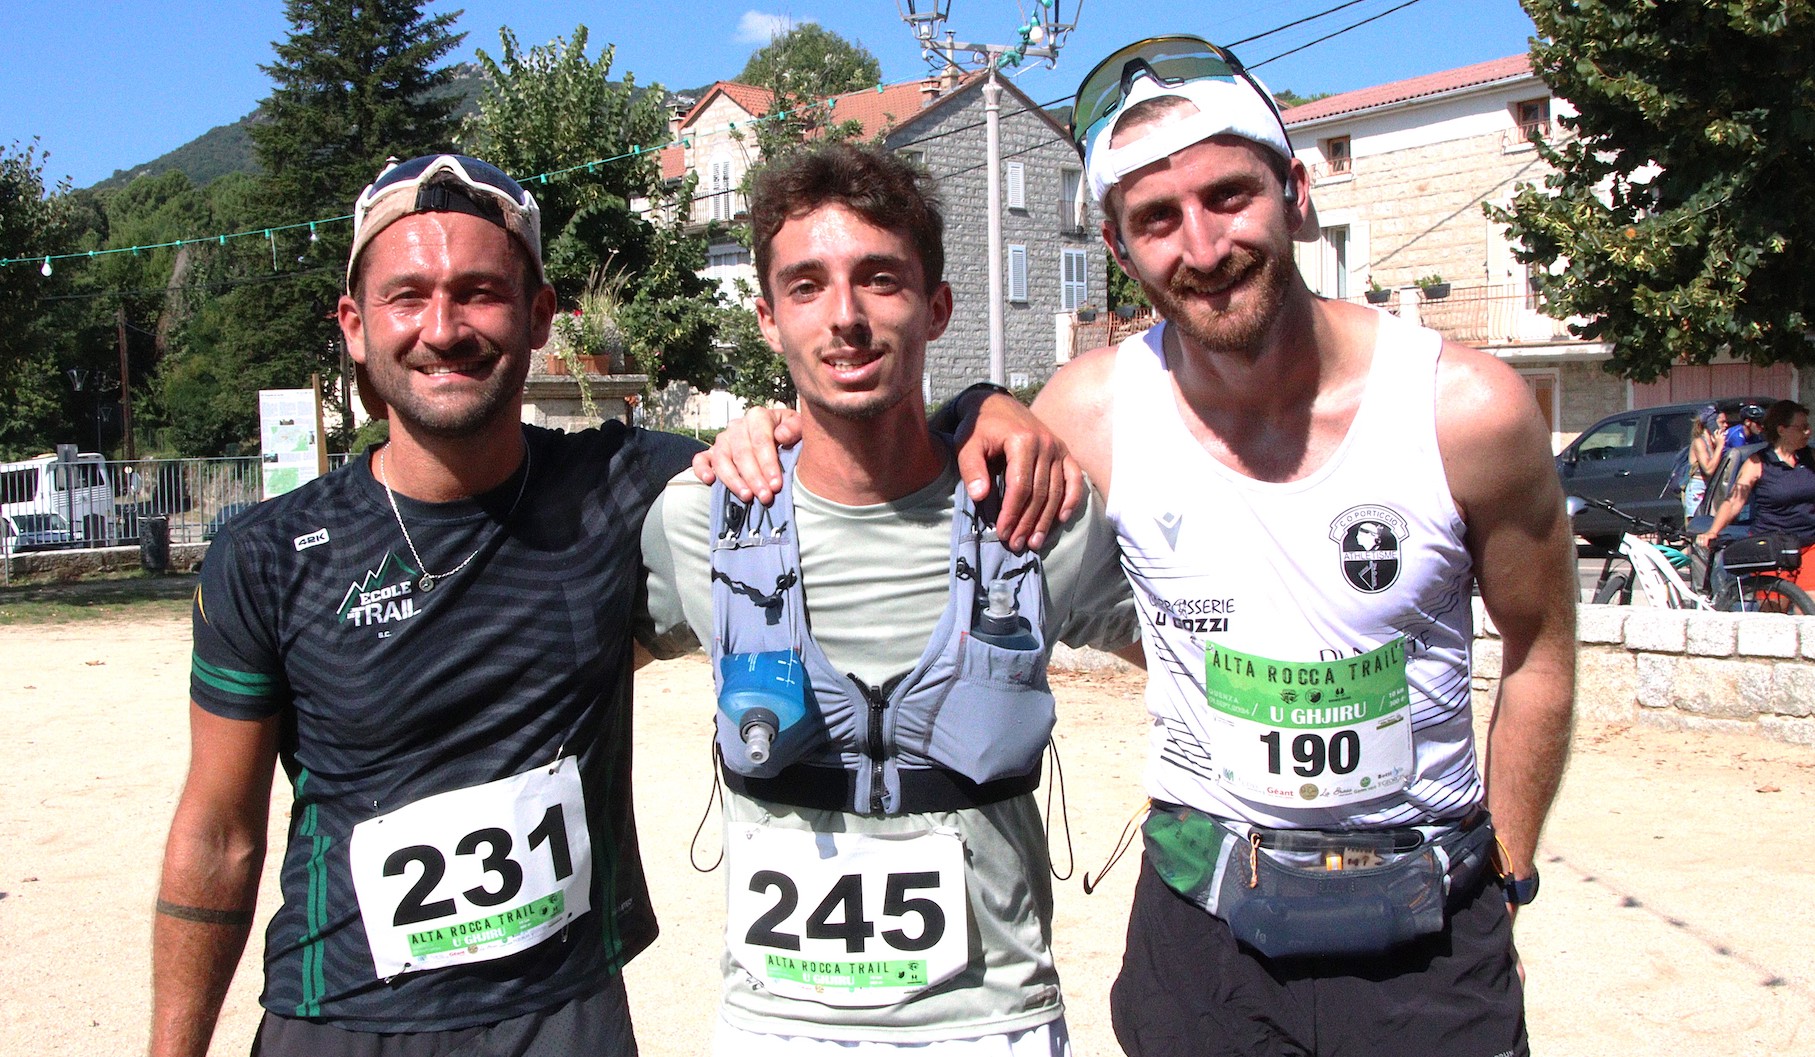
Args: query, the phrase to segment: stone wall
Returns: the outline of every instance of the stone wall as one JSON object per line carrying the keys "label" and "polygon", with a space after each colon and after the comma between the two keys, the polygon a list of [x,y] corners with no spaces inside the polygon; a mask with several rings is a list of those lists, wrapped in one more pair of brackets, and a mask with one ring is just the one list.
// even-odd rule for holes
{"label": "stone wall", "polygon": [[[973,89],[940,113],[921,120],[887,139],[891,151],[919,152],[923,163],[936,180],[946,219],[946,278],[954,290],[954,316],[944,336],[928,346],[926,367],[934,406],[972,382],[989,379],[988,257],[984,109],[981,91]],[[1106,259],[1093,206],[1084,225],[1068,231],[1060,210],[1061,169],[1082,170],[1082,164],[1066,139],[1011,91],[1004,90],[999,117],[1001,158],[1025,163],[1025,209],[1002,209],[1003,244],[1028,247],[1028,301],[1005,303],[1005,369],[1008,375],[1025,374],[1030,383],[1041,383],[1056,370],[1052,319],[1060,310],[1061,250],[1082,249],[1088,252],[1089,301],[1102,306]],[[1005,292],[1008,278],[1006,258],[1002,265]]]}
{"label": "stone wall", "polygon": [[[1742,733],[1796,744],[1815,745],[1815,618],[1753,613],[1737,614],[1639,607],[1582,605],[1578,608],[1577,719],[1601,723],[1638,723],[1667,728]],[[1477,708],[1491,707],[1501,668],[1501,642],[1476,599],[1474,688]]]}
{"label": "stone wall", "polygon": [[[1539,182],[1548,170],[1530,148],[1506,151],[1501,131],[1354,158],[1352,175],[1319,180],[1314,189],[1319,211],[1350,211],[1367,226],[1368,250],[1367,275],[1385,287],[1404,286],[1419,277],[1436,273],[1455,285],[1474,286],[1499,279],[1486,273],[1489,241],[1501,237],[1482,212],[1483,203],[1503,201],[1517,182]],[[1358,271],[1363,262],[1350,263]]]}

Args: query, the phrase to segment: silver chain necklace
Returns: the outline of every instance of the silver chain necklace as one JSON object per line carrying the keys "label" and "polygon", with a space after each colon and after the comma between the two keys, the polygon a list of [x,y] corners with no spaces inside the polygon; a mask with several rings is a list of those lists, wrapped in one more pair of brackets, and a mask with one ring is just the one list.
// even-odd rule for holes
{"label": "silver chain necklace", "polygon": [[[415,586],[423,593],[431,592],[438,581],[457,575],[467,567],[485,547],[483,543],[454,568],[446,573],[436,574],[428,572],[402,518],[392,489],[389,483],[387,446],[379,451],[381,478],[393,514],[420,573]],[[502,520],[508,522],[524,495],[530,475],[532,455],[530,447],[526,442],[524,473],[517,494]]]}

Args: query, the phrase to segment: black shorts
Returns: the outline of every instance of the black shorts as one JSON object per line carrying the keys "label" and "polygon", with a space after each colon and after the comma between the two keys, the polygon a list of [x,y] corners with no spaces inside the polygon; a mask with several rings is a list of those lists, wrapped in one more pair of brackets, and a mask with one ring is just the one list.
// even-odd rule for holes
{"label": "black shorts", "polygon": [[251,1047],[251,1057],[570,1057],[637,1057],[624,981],[617,975],[596,993],[581,996],[551,1010],[511,1018],[494,1024],[446,1031],[383,1033],[349,1030],[326,1022],[283,1017],[266,1011]]}
{"label": "black shorts", "polygon": [[1447,929],[1384,954],[1365,958],[1310,958],[1271,960],[1237,943],[1226,924],[1173,892],[1143,859],[1131,910],[1124,964],[1110,995],[1116,1039],[1130,1057],[1268,1057],[1278,1055],[1333,1057],[1523,1057],[1529,1053],[1511,924],[1500,886],[1490,883],[1490,870],[1478,871],[1470,891],[1453,892]]}

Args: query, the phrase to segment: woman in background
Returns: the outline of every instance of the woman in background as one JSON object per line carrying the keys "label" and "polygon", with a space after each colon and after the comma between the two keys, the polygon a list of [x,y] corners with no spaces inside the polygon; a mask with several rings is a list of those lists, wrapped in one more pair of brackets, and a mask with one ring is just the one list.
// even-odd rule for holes
{"label": "woman in background", "polygon": [[1725,447],[1723,415],[1715,406],[1709,405],[1698,412],[1692,427],[1689,474],[1683,490],[1683,506],[1685,523],[1696,514],[1708,484],[1719,466]]}

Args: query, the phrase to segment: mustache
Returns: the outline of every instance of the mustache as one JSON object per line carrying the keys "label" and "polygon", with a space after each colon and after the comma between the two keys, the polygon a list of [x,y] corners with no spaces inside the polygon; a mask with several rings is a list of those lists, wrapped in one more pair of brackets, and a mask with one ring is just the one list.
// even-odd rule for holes
{"label": "mustache", "polygon": [[475,360],[495,361],[502,358],[504,353],[501,345],[483,336],[473,335],[455,345],[437,352],[419,352],[405,358],[405,367],[411,369],[430,367],[455,362]]}
{"label": "mustache", "polygon": [[1188,267],[1182,267],[1168,278],[1167,284],[1170,292],[1176,295],[1212,295],[1222,291],[1262,264],[1261,255],[1251,249],[1235,248],[1213,269],[1207,272]]}

